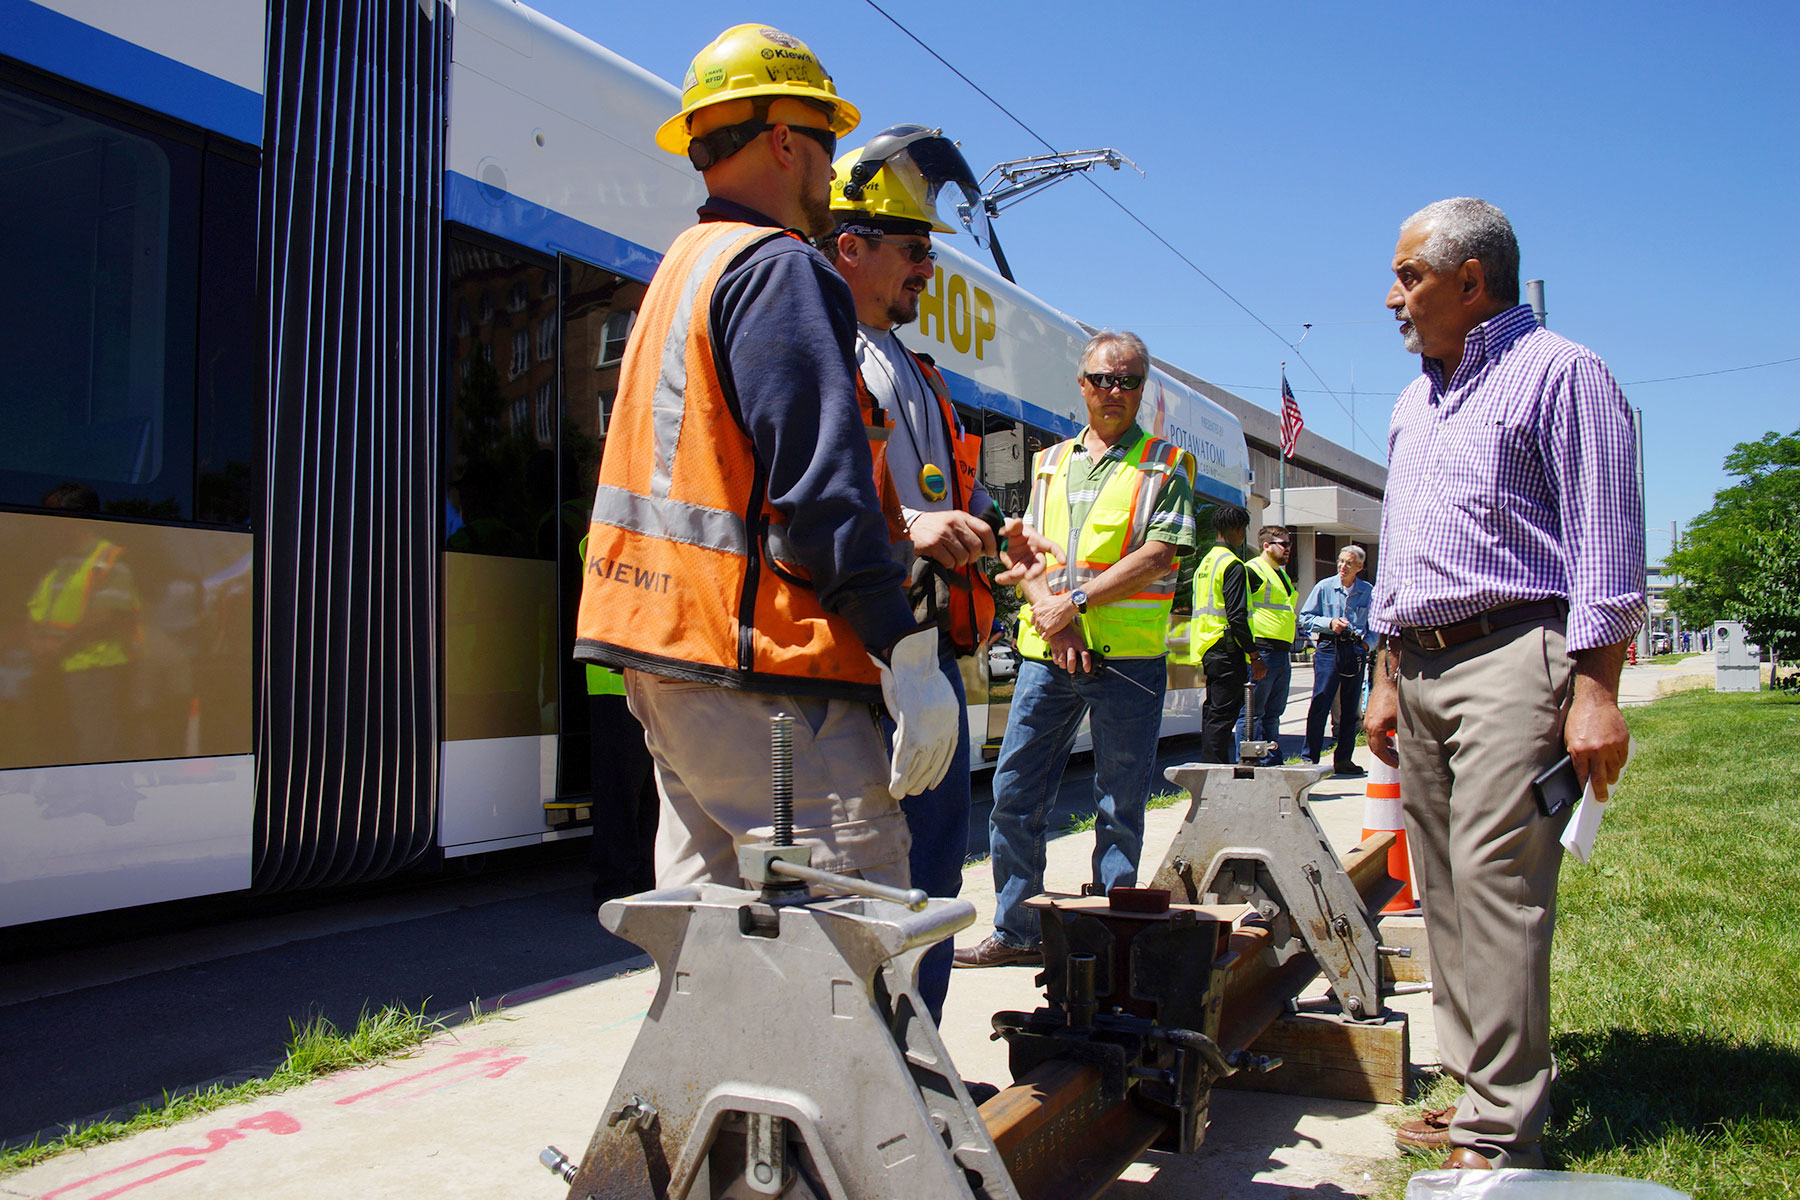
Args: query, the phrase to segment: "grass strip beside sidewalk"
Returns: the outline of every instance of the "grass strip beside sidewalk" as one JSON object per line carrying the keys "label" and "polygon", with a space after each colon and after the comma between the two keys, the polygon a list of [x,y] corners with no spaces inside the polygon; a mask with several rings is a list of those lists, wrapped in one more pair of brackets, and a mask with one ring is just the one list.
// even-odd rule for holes
{"label": "grass strip beside sidewalk", "polygon": [[333,1072],[404,1056],[445,1027],[446,1021],[400,1006],[387,1006],[373,1014],[365,1010],[352,1030],[346,1034],[320,1014],[302,1023],[291,1021],[287,1056],[270,1076],[230,1086],[219,1084],[171,1096],[165,1093],[163,1103],[144,1106],[126,1120],[105,1120],[75,1126],[59,1138],[12,1148],[0,1155],[0,1175],[36,1164],[67,1150],[97,1146],[153,1128],[165,1127],[224,1106],[288,1090]]}
{"label": "grass strip beside sidewalk", "polygon": [[[1558,1169],[1653,1180],[1705,1199],[1800,1196],[1800,701],[1780,693],[1735,695],[1690,691],[1626,713],[1638,750],[1607,815],[1590,865],[1564,860],[1553,962],[1553,1043],[1560,1073],[1552,1093],[1556,1116],[1546,1134],[1545,1153]],[[1438,1165],[1415,1157],[1411,1170]]]}

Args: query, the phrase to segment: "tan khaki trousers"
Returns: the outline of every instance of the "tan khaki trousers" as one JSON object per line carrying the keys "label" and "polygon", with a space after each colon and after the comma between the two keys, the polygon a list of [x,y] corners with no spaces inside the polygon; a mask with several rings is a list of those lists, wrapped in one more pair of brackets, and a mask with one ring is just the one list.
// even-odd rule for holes
{"label": "tan khaki trousers", "polygon": [[674,887],[702,881],[741,887],[736,857],[737,846],[772,837],[770,718],[782,712],[794,717],[792,736],[796,842],[814,845],[814,868],[859,876],[890,886],[908,887],[910,835],[899,804],[888,792],[889,753],[870,707],[866,703],[735,690],[628,670],[624,674],[628,704],[645,731],[661,799],[655,855],[657,887]]}
{"label": "tan khaki trousers", "polygon": [[1549,1015],[1550,959],[1562,829],[1568,814],[1547,820],[1537,808],[1531,780],[1561,757],[1564,713],[1572,678],[1562,620],[1544,620],[1512,626],[1445,651],[1427,652],[1403,641],[1399,687],[1398,751],[1407,832],[1417,868],[1430,946],[1434,1020],[1444,1068],[1467,1085],[1449,1131],[1452,1145],[1472,1148],[1504,1167],[1538,1167],[1553,1070]]}

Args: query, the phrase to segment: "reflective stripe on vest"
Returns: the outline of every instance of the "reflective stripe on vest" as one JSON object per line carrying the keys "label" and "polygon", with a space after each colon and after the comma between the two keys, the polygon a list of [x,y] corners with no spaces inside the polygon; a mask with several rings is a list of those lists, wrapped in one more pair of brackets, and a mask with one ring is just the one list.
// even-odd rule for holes
{"label": "reflective stripe on vest", "polygon": [[[1065,594],[1088,585],[1105,570],[1144,545],[1161,489],[1183,466],[1183,450],[1142,432],[1138,441],[1106,477],[1080,529],[1069,529],[1068,471],[1074,444],[1073,438],[1041,452],[1034,470],[1033,512],[1040,517],[1043,535],[1067,548],[1068,561],[1052,563],[1044,578],[1053,594]],[[1178,571],[1173,563],[1168,571],[1145,583],[1135,595],[1093,607],[1079,618],[1086,644],[1116,657],[1153,657],[1166,652],[1168,625]],[[1028,657],[1048,658],[1048,646],[1030,625],[1028,604],[1023,607],[1019,629],[1019,652]]]}
{"label": "reflective stripe on vest", "polygon": [[1215,543],[1194,574],[1193,620],[1190,627],[1190,660],[1198,664],[1205,653],[1222,638],[1229,625],[1223,590],[1223,577],[1226,566],[1239,560],[1236,554],[1227,547]]}
{"label": "reflective stripe on vest", "polygon": [[1265,560],[1250,564],[1260,582],[1248,595],[1250,625],[1253,637],[1292,643],[1297,634],[1296,591],[1292,586],[1283,583],[1283,571],[1270,568]]}
{"label": "reflective stripe on vest", "polygon": [[734,222],[706,222],[678,236],[648,288],[626,350],[594,507],[577,628],[579,657],[735,687],[796,690],[879,697],[879,672],[846,621],[824,610],[790,551],[774,562],[786,517],[768,504],[755,447],[739,424],[719,375],[720,350],[712,343],[711,300],[725,269],[761,243],[788,231]]}

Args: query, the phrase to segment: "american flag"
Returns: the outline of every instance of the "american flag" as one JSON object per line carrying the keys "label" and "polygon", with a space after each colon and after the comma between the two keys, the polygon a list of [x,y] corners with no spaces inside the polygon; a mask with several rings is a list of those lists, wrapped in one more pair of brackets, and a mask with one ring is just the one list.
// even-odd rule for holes
{"label": "american flag", "polygon": [[1292,456],[1304,424],[1301,412],[1283,371],[1282,375],[1281,392],[1282,397],[1281,444],[1282,457],[1287,458]]}

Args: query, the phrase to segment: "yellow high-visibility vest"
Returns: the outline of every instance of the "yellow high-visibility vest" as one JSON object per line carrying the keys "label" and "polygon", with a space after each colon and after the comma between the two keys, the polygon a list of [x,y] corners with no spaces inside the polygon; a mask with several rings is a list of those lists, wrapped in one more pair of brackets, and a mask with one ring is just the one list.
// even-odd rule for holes
{"label": "yellow high-visibility vest", "polygon": [[[1041,533],[1066,549],[1071,562],[1052,562],[1044,577],[1053,595],[1084,588],[1109,567],[1144,545],[1160,488],[1185,468],[1185,452],[1173,444],[1141,432],[1138,440],[1107,477],[1078,531],[1069,529],[1068,468],[1074,442],[1073,438],[1039,452],[1034,469],[1033,511],[1042,519]],[[1078,618],[1087,644],[1107,655],[1124,658],[1156,657],[1166,652],[1168,628],[1178,571],[1173,563],[1166,573],[1144,584],[1138,594],[1092,607]],[[1050,649],[1030,623],[1030,605],[1022,608],[1017,649],[1022,656],[1047,660]]]}
{"label": "yellow high-visibility vest", "polygon": [[1190,661],[1197,664],[1201,662],[1203,655],[1223,637],[1229,625],[1223,588],[1223,574],[1230,563],[1240,561],[1231,548],[1215,543],[1202,560],[1194,575],[1193,619],[1190,625]]}
{"label": "yellow high-visibility vest", "polygon": [[1252,634],[1257,638],[1292,643],[1297,634],[1297,592],[1291,583],[1284,583],[1285,572],[1271,566],[1265,561],[1253,561],[1250,565],[1260,581],[1259,585],[1248,592],[1249,617]]}

